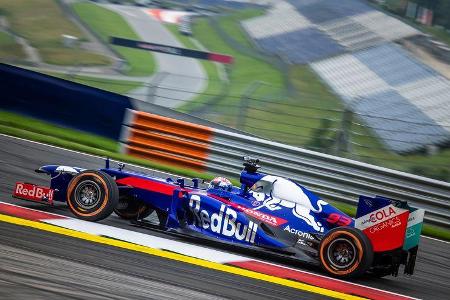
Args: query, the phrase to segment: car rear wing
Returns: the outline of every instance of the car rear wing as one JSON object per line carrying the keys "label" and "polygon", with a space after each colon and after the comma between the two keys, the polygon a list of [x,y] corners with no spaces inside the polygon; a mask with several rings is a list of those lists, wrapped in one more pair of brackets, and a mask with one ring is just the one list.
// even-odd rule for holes
{"label": "car rear wing", "polygon": [[374,197],[360,196],[355,221],[355,227],[363,231],[371,242],[375,253],[380,253],[394,251],[402,251],[402,256],[401,263],[405,265],[404,273],[409,275],[413,273],[425,211],[421,209],[414,208],[409,206],[406,201],[395,200],[378,196]]}

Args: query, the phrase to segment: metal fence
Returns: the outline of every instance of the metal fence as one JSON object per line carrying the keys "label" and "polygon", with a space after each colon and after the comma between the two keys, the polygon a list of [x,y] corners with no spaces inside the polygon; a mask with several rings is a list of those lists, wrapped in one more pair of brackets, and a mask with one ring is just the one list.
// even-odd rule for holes
{"label": "metal fence", "polygon": [[[426,209],[425,220],[429,223],[450,227],[450,183],[435,180],[368,164],[307,150],[237,133],[212,128],[202,127],[202,129],[212,133],[201,144],[207,148],[207,155],[197,155],[192,151],[181,152],[162,147],[155,148],[152,142],[147,141],[148,147],[159,152],[201,163],[209,171],[218,174],[236,176],[241,170],[242,156],[248,155],[260,158],[263,171],[269,173],[290,178],[309,188],[325,199],[334,200],[355,205],[360,194],[371,196],[378,195],[400,200],[406,200],[410,205]],[[173,139],[181,139],[185,142],[191,142],[198,146],[199,140],[193,135],[178,135],[179,128],[169,132]],[[168,128],[177,128],[178,120],[165,118],[165,123],[172,122],[173,127],[166,124],[161,130],[157,126],[145,128],[149,132],[163,130],[167,137]],[[130,138],[123,138],[122,142],[132,146],[133,141],[132,134]],[[127,128],[132,131],[138,122],[127,122]],[[145,144],[139,145],[145,149]]]}
{"label": "metal fence", "polygon": [[306,186],[326,199],[330,199],[352,204],[357,202],[359,195],[378,195],[401,200],[406,200],[412,205],[426,209],[426,222],[447,226],[450,224],[450,184],[448,183],[359,162],[307,150],[261,139],[219,130],[215,130],[214,136],[210,148],[211,153],[208,158],[208,170],[234,175],[239,173],[243,155],[250,155],[259,157],[264,170],[269,173],[288,177]]}

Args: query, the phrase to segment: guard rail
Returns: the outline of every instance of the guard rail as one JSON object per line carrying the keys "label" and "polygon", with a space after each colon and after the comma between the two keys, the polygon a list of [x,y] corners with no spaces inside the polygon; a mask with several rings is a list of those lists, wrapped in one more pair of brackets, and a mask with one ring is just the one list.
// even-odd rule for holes
{"label": "guard rail", "polygon": [[356,205],[359,195],[377,195],[400,200],[407,200],[411,205],[426,209],[425,219],[427,223],[450,227],[450,183],[440,181],[343,158],[333,156],[258,138],[151,114],[128,110],[122,131],[121,139],[123,152],[133,155],[174,165],[191,168],[198,171],[208,171],[224,175],[236,176],[241,172],[242,156],[248,155],[260,158],[262,167],[265,172],[290,178],[307,187],[324,198]]}

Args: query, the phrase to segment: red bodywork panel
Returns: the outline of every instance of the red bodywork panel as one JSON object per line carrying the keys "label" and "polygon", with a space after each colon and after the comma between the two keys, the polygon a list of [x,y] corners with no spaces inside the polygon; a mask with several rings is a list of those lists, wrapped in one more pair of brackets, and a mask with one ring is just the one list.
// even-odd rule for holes
{"label": "red bodywork panel", "polygon": [[400,248],[404,245],[405,234],[408,222],[409,210],[396,207],[389,205],[374,211],[355,220],[356,227],[364,232],[372,243],[374,252],[384,252]]}

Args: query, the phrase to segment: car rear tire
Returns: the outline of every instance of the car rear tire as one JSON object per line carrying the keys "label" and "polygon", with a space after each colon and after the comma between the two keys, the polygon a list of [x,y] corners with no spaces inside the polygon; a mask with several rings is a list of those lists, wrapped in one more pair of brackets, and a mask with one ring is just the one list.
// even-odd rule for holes
{"label": "car rear tire", "polygon": [[92,170],[86,170],[74,176],[69,183],[67,190],[67,203],[72,213],[79,219],[90,221],[96,221],[101,220],[109,216],[117,205],[119,196],[119,191],[116,182],[107,174],[103,172]]}
{"label": "car rear tire", "polygon": [[344,278],[355,277],[363,274],[371,267],[373,260],[373,249],[370,241],[364,233],[357,229],[352,227],[339,227],[331,230],[324,236],[319,246],[319,256],[321,265],[323,269],[333,276]]}
{"label": "car rear tire", "polygon": [[127,220],[132,220],[143,219],[149,216],[153,211],[149,206],[137,200],[130,199],[129,197],[120,197],[118,205],[114,208],[114,212],[121,218]]}

